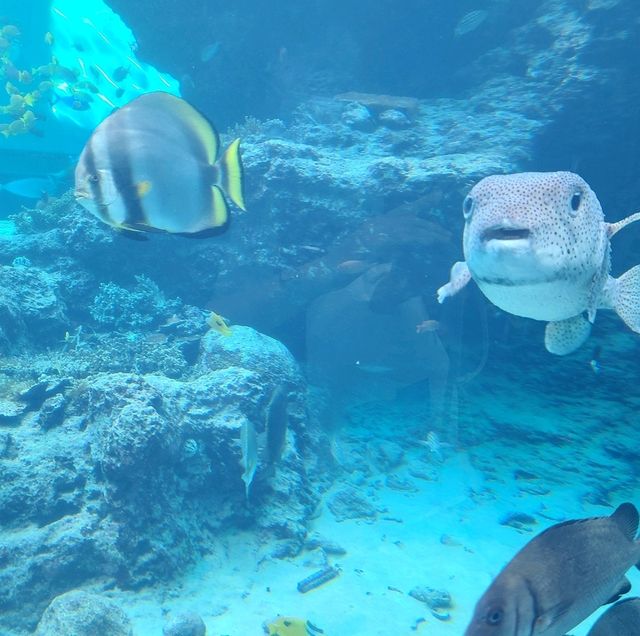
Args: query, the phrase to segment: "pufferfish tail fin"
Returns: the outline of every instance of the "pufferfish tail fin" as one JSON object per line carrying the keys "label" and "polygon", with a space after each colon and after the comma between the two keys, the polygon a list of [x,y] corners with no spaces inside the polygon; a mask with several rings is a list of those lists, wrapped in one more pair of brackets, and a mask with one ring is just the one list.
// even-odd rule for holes
{"label": "pufferfish tail fin", "polygon": [[243,190],[244,172],[239,149],[240,139],[235,139],[227,148],[222,155],[216,162],[213,167],[215,171],[214,184],[220,188],[236,205],[244,211],[246,211]]}
{"label": "pufferfish tail fin", "polygon": [[640,333],[640,265],[636,265],[616,279],[609,278],[605,291],[609,305],[611,306],[630,329],[636,333]]}

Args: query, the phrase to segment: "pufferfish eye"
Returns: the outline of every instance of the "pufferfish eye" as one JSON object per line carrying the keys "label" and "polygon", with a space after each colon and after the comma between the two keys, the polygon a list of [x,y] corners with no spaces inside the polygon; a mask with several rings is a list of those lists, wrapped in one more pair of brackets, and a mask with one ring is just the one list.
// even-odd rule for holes
{"label": "pufferfish eye", "polygon": [[467,220],[472,216],[473,210],[475,206],[475,202],[473,198],[468,194],[463,201],[463,217]]}
{"label": "pufferfish eye", "polygon": [[504,615],[504,611],[500,608],[493,608],[486,614],[486,622],[490,625],[497,625],[501,623],[503,619]]}
{"label": "pufferfish eye", "polygon": [[576,190],[572,195],[570,202],[571,211],[574,215],[579,210],[582,200],[582,191]]}

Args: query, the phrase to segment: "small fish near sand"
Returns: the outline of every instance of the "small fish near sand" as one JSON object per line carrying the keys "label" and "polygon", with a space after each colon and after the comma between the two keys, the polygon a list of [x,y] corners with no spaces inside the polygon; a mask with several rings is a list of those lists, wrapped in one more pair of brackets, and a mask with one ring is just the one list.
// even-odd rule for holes
{"label": "small fish near sand", "polygon": [[137,232],[161,232],[199,238],[219,233],[227,228],[230,218],[226,196],[241,209],[245,210],[243,191],[243,172],[238,139],[234,140],[222,154],[217,132],[199,112],[184,100],[164,92],[155,92],[140,96],[107,117],[94,131],[82,152],[75,173],[75,196],[79,203],[99,219],[115,228]]}
{"label": "small fish near sand", "polygon": [[630,590],[630,583],[624,574],[640,561],[640,542],[636,540],[639,518],[637,509],[630,503],[623,503],[610,516],[573,520],[557,524],[540,533],[522,548],[497,576],[477,603],[472,620],[464,636],[563,636],[603,604],[611,603]]}
{"label": "small fish near sand", "polygon": [[613,309],[633,332],[640,333],[640,266],[633,267],[617,278],[610,276],[610,240],[619,230],[640,219],[640,211],[612,224],[605,222],[601,206],[594,192],[579,175],[570,172],[530,173],[488,176],[474,186],[463,202],[465,225],[463,237],[464,262],[456,262],[451,269],[450,281],[436,292],[440,303],[457,293],[473,279],[490,302],[508,313],[546,322],[545,345],[548,351],[557,355],[566,355],[576,350],[587,340],[598,309]]}
{"label": "small fish near sand", "polygon": [[636,597],[631,597],[618,602],[610,608],[597,620],[586,636],[636,636],[640,635],[640,598]]}
{"label": "small fish near sand", "polygon": [[280,616],[264,626],[264,632],[270,636],[318,636],[325,633],[324,631],[307,620],[293,617],[284,616]]}

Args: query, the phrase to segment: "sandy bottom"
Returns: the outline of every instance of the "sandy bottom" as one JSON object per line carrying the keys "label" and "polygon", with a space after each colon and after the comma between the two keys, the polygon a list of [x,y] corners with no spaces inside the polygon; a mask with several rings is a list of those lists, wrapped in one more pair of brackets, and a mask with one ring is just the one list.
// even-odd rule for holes
{"label": "sandy bottom", "polygon": [[[388,486],[387,474],[345,473],[328,493],[311,529],[345,548],[345,555],[329,557],[329,562],[342,570],[336,579],[304,595],[297,591],[296,583],[322,567],[319,553],[307,551],[290,560],[261,559],[264,549],[249,532],[226,537],[221,553],[207,557],[172,587],[115,596],[133,621],[135,635],[160,635],[167,615],[194,609],[205,619],[208,636],[260,636],[263,624],[279,614],[308,619],[328,636],[384,636],[397,635],[462,636],[478,598],[503,565],[535,534],[559,520],[611,513],[611,507],[585,503],[584,493],[593,476],[569,470],[563,478],[553,474],[555,444],[536,446],[536,454],[512,444],[501,445],[489,440],[468,450],[448,450],[438,459],[424,446],[416,445],[405,453],[404,461],[392,473],[413,489],[409,492]],[[338,522],[325,503],[350,483],[378,508],[376,520],[350,519]],[[448,621],[433,616],[428,606],[407,593],[419,586],[446,590],[452,598]],[[538,523],[519,529],[499,523],[506,514],[514,512],[530,514]],[[513,470],[522,465],[523,456],[527,458],[527,470],[536,470],[540,476],[530,480],[513,479]],[[571,631],[573,636],[585,636],[596,615]],[[637,594],[640,589],[640,575],[635,569],[628,574]],[[416,478],[416,466],[427,468],[431,479]],[[604,470],[602,462],[592,462],[600,472]],[[616,505],[625,499],[615,498]]]}

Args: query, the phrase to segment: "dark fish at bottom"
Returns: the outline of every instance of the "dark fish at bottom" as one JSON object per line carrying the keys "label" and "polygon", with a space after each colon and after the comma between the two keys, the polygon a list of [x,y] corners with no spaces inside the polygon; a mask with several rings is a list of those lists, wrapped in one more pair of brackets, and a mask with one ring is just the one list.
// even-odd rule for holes
{"label": "dark fish at bottom", "polygon": [[623,503],[611,516],[574,520],[554,525],[532,539],[502,570],[477,603],[474,614],[464,636],[563,636],[603,604],[614,602],[631,587],[624,574],[640,561],[640,542],[635,540],[639,521],[638,510],[630,503]]}
{"label": "dark fish at bottom", "polygon": [[636,597],[632,597],[621,601],[615,604],[600,617],[592,627],[587,636],[640,636],[640,598]]}

